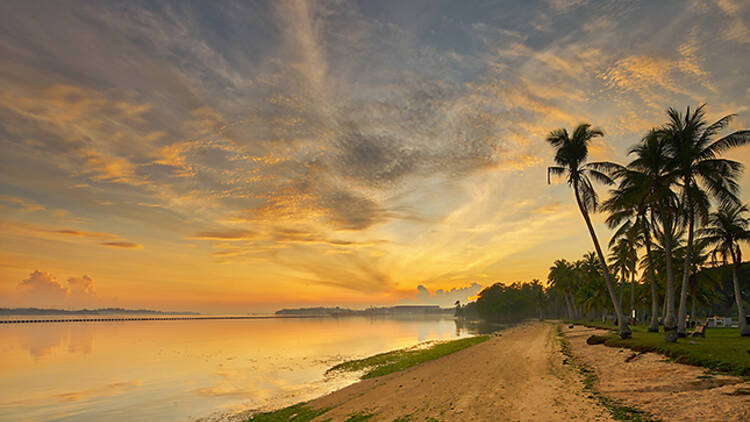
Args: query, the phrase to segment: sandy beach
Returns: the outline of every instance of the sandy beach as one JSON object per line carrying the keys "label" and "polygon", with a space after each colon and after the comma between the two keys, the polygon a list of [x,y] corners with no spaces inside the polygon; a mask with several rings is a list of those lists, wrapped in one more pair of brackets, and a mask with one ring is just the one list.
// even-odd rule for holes
{"label": "sandy beach", "polygon": [[585,392],[580,376],[563,363],[565,357],[561,352],[554,325],[542,323],[525,324],[503,331],[500,336],[494,336],[488,341],[464,350],[406,370],[381,377],[362,381],[309,403],[311,407],[333,407],[320,420],[344,421],[352,413],[364,411],[375,414],[373,421],[391,421],[409,416],[411,420],[469,421],[548,421],[575,420],[610,421],[609,413]]}
{"label": "sandy beach", "polygon": [[638,354],[634,359],[630,350],[585,344],[587,337],[604,331],[582,327],[562,328],[576,364],[563,353],[555,324],[538,322],[519,325],[492,336],[490,340],[450,355],[392,374],[359,382],[308,403],[309,408],[331,408],[316,420],[344,421],[355,414],[372,414],[369,421],[548,421],[613,421],[611,413],[585,385],[579,368],[583,366],[593,371],[598,376],[593,388],[600,394],[630,408],[646,412],[659,421],[737,421],[750,420],[750,384],[739,377],[709,374],[702,368],[671,362],[655,353]]}

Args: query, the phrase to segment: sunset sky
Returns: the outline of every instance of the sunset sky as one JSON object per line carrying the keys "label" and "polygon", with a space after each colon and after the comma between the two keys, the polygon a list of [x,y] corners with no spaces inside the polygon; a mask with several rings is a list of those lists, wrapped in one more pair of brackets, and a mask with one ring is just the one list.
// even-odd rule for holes
{"label": "sunset sky", "polygon": [[[528,1],[370,1],[166,2],[34,2],[5,0],[0,7],[0,306],[114,306],[213,312],[269,312],[284,306],[336,305],[361,307],[373,304],[430,303],[437,289],[467,288],[454,295],[437,295],[446,304],[495,282],[544,280],[553,259],[576,259],[592,246],[566,184],[547,185],[545,168],[552,163],[552,150],[543,139],[550,130],[589,121],[607,133],[591,147],[593,158],[625,162],[627,149],[651,127],[665,122],[665,109],[707,103],[709,119],[737,112],[731,130],[750,127],[750,2],[741,0],[607,1],[565,0]],[[728,157],[750,164],[750,147],[728,153]],[[750,174],[742,177],[743,201],[750,191]],[[597,215],[602,242],[610,236]]]}

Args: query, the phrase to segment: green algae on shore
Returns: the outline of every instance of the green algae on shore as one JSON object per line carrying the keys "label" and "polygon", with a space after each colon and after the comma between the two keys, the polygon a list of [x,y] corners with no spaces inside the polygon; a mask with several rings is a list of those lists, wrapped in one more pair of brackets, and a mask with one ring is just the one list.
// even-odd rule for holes
{"label": "green algae on shore", "polygon": [[327,373],[338,371],[351,371],[368,370],[360,377],[364,379],[371,378],[385,375],[454,353],[489,339],[489,335],[482,335],[473,337],[437,343],[426,348],[420,349],[402,349],[378,354],[367,358],[347,361],[334,366],[328,369]]}

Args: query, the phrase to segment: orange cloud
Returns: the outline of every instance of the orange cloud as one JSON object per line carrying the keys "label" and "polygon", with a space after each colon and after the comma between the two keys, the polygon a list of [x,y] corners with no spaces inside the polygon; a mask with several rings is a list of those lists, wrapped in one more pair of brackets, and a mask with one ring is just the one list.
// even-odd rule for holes
{"label": "orange cloud", "polygon": [[218,231],[211,231],[201,232],[192,237],[194,239],[219,240],[230,241],[236,241],[249,239],[257,237],[257,233],[250,231],[245,230],[229,229],[230,230]]}
{"label": "orange cloud", "polygon": [[75,306],[88,306],[98,302],[94,280],[89,276],[84,274],[82,277],[70,277],[67,281],[67,285],[63,285],[50,273],[36,270],[18,284],[17,289],[20,296],[20,302],[25,305],[32,306],[58,307]]}
{"label": "orange cloud", "polygon": [[0,202],[4,202],[10,204],[16,205],[22,207],[24,212],[31,212],[45,210],[45,207],[33,201],[9,195],[0,194]]}
{"label": "orange cloud", "polygon": [[143,248],[141,244],[135,243],[133,242],[120,241],[116,242],[104,242],[99,244],[101,245],[111,247],[120,248],[137,249],[141,249]]}
{"label": "orange cloud", "polygon": [[134,185],[142,185],[148,183],[138,178],[135,173],[135,166],[126,159],[121,157],[112,157],[103,155],[93,151],[87,151],[86,157],[87,172],[93,174],[92,179],[98,181],[104,181],[129,184]]}
{"label": "orange cloud", "polygon": [[117,236],[109,233],[91,232],[82,231],[71,229],[61,229],[59,230],[44,230],[52,233],[80,237],[105,238],[116,238]]}

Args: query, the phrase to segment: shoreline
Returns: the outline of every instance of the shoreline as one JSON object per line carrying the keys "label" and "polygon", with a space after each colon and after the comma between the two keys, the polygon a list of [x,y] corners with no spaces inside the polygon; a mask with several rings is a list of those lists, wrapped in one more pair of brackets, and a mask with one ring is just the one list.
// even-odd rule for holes
{"label": "shoreline", "polygon": [[[526,322],[509,328],[481,343],[448,355],[393,373],[363,380],[316,399],[287,408],[251,417],[248,412],[243,415],[244,419],[232,419],[232,421],[352,421],[495,421],[499,415],[507,415],[508,420],[563,420],[583,416],[585,420],[610,421],[607,410],[597,403],[578,394],[584,387],[576,375],[564,367],[564,358],[552,323],[527,323]],[[530,398],[555,402],[555,406],[540,408],[537,401]]]}
{"label": "shoreline", "polygon": [[572,329],[558,322],[527,322],[506,329],[486,341],[444,356],[399,371],[361,380],[313,400],[265,413],[255,410],[238,413],[220,420],[230,422],[258,421],[376,421],[393,422],[416,421],[489,421],[508,420],[539,421],[580,420],[588,421],[648,420],[736,420],[750,416],[750,382],[728,375],[708,374],[701,368],[670,361],[656,353],[642,353],[633,358],[629,349],[585,344],[589,335],[605,331],[577,326]]}

